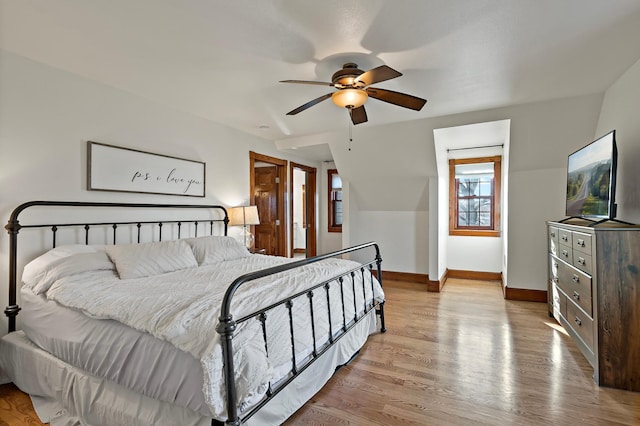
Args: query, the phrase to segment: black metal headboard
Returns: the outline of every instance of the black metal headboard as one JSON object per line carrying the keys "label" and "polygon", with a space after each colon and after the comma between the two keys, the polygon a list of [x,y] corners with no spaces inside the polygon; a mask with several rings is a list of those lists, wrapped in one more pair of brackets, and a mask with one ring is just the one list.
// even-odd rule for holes
{"label": "black metal headboard", "polygon": [[[9,296],[8,305],[4,312],[8,319],[8,332],[16,331],[16,317],[21,308],[17,303],[17,293],[18,235],[21,229],[31,228],[50,229],[52,237],[51,246],[56,247],[56,238],[58,230],[65,228],[81,229],[84,234],[84,244],[89,244],[89,234],[92,229],[98,228],[103,229],[111,227],[113,231],[112,244],[116,243],[118,227],[127,226],[135,226],[137,230],[137,242],[140,242],[140,229],[146,225],[156,225],[158,229],[157,241],[162,241],[162,226],[168,224],[174,224],[177,228],[179,239],[183,224],[192,224],[195,230],[194,236],[198,236],[198,225],[209,226],[209,235],[213,234],[215,223],[223,224],[223,235],[227,235],[228,217],[226,209],[219,205],[169,204],[119,203],[99,202],[49,201],[31,201],[22,204],[14,209],[5,228],[9,234]],[[18,217],[23,211],[32,207],[43,207],[52,208],[65,207],[98,208],[137,209],[166,210],[195,211],[204,209],[218,211],[219,217],[204,219],[175,220],[175,216],[169,220],[164,219],[140,221],[136,220],[116,221],[86,221],[63,223],[45,223],[23,224],[19,222]]]}

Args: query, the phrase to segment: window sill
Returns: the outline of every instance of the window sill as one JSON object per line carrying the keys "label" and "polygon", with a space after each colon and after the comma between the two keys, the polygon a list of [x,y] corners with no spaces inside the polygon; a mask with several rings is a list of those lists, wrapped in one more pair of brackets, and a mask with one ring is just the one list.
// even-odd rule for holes
{"label": "window sill", "polygon": [[486,237],[500,237],[501,235],[500,231],[488,230],[475,230],[467,229],[463,230],[459,229],[453,229],[449,231],[449,236],[463,236]]}

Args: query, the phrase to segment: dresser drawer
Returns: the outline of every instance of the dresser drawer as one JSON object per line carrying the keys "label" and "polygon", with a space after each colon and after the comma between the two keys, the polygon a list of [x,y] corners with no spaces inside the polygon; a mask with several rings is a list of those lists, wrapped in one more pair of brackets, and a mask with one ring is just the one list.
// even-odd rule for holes
{"label": "dresser drawer", "polygon": [[586,234],[577,232],[573,232],[572,239],[572,246],[574,250],[578,251],[587,255],[592,255],[592,237],[590,234]]}
{"label": "dresser drawer", "polygon": [[558,284],[563,291],[567,294],[568,298],[578,305],[591,316],[593,315],[592,304],[592,282],[591,277],[583,272],[561,262],[559,262],[558,269]]}
{"label": "dresser drawer", "polygon": [[591,255],[584,254],[578,251],[574,251],[573,256],[573,265],[577,268],[591,275],[592,275],[592,259]]}
{"label": "dresser drawer", "polygon": [[565,318],[572,328],[580,337],[587,346],[593,351],[593,336],[594,332],[593,327],[594,324],[592,319],[583,312],[574,304],[569,301],[567,303],[567,315]]}
{"label": "dresser drawer", "polygon": [[572,247],[564,245],[565,244],[560,244],[558,247],[558,251],[557,256],[561,259],[570,264],[573,264],[573,251]]}
{"label": "dresser drawer", "polygon": [[573,246],[572,233],[572,231],[563,229],[559,229],[558,231],[559,239],[559,244],[564,245],[571,247]]}

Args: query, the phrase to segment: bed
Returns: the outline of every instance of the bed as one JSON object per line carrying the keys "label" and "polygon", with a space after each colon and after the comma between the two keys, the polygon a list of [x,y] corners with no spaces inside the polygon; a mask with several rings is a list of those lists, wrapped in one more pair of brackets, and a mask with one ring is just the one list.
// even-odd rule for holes
{"label": "bed", "polygon": [[[299,260],[250,253],[227,234],[228,217],[224,206],[32,201],[15,208],[6,227],[9,234],[9,303],[5,311],[10,332],[0,339],[0,367],[19,388],[30,395],[39,416],[53,425],[81,424],[158,425],[280,424],[307,401],[328,381],[336,369],[353,359],[372,332],[384,331],[384,295],[381,285],[381,255],[376,243],[368,243],[312,258]],[[346,258],[353,256],[368,259],[357,262]],[[26,233],[34,234],[24,244]]]}

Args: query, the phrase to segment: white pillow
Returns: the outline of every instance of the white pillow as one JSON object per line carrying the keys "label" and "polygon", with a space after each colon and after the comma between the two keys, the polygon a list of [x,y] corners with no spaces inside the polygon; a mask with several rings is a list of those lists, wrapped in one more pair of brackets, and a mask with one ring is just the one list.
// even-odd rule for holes
{"label": "white pillow", "polygon": [[199,265],[206,265],[222,261],[242,258],[251,256],[246,247],[233,238],[228,236],[205,236],[207,237],[190,238],[185,240],[191,247]]}
{"label": "white pillow", "polygon": [[56,280],[69,276],[85,272],[104,270],[115,270],[115,266],[104,251],[98,251],[94,253],[81,253],[58,259],[57,261],[53,262],[47,270],[42,276],[40,280],[31,287],[35,294],[40,294],[46,292]]}
{"label": "white pillow", "polygon": [[78,245],[63,245],[52,249],[28,263],[23,270],[21,278],[23,283],[29,287],[33,288],[56,262],[63,258],[82,253],[94,253],[103,249],[103,246],[95,246],[76,244]]}
{"label": "white pillow", "polygon": [[157,275],[165,273],[198,266],[197,262],[192,251],[187,243],[182,240],[169,241],[135,244],[117,245],[106,246],[105,250],[114,264],[121,279],[129,279]]}

